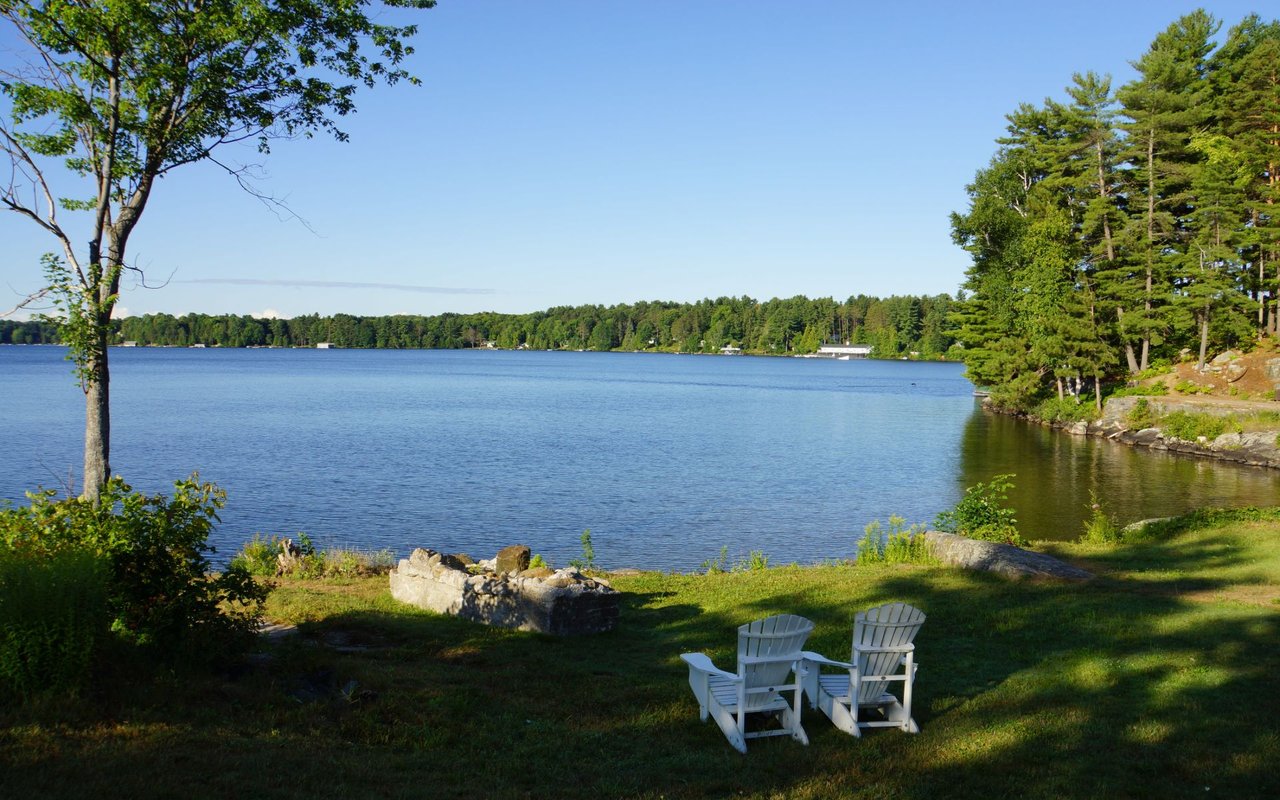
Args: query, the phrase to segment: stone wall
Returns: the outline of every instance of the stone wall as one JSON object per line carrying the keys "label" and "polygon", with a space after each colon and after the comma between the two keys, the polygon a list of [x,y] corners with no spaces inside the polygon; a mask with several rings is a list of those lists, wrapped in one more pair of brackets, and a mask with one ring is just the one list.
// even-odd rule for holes
{"label": "stone wall", "polygon": [[[528,568],[528,549],[524,548],[523,562],[497,559],[468,567],[466,559],[419,548],[390,572],[390,589],[395,599],[423,608],[494,626],[563,636],[596,633],[613,629],[618,621],[620,595],[604,579],[587,577],[574,568],[558,570]],[[495,568],[501,563],[508,571]]]}

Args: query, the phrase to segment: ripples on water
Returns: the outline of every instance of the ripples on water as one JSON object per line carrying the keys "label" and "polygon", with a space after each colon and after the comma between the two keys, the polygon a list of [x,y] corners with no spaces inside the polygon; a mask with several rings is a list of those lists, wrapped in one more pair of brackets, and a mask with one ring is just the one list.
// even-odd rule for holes
{"label": "ripples on water", "polygon": [[[1280,494],[1275,476],[1080,440],[979,412],[959,364],[559,352],[114,349],[113,357],[113,468],[139,488],[157,492],[193,469],[227,489],[230,498],[214,540],[224,557],[257,531],[282,534],[305,530],[320,544],[407,552],[418,545],[484,557],[505,544],[525,543],[557,565],[579,555],[582,529],[590,528],[598,560],[605,565],[690,570],[728,546],[731,561],[759,549],[777,563],[851,557],[867,522],[894,514],[923,522],[957,502],[963,487],[1001,472],[1019,472],[1014,500],[1028,536],[1075,538],[1092,487],[1134,519],[1198,502],[1272,504]],[[0,497],[15,499],[34,484],[57,485],[80,461],[83,400],[57,347],[2,347],[0,351],[0,432],[9,454],[0,467]]]}

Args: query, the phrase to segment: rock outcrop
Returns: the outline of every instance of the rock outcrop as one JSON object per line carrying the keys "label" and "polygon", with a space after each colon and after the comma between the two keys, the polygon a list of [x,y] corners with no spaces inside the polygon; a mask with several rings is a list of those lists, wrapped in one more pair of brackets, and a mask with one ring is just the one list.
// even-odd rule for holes
{"label": "rock outcrop", "polygon": [[1094,578],[1093,574],[1048,555],[1026,550],[1010,545],[977,540],[937,531],[931,531],[923,534],[934,556],[946,564],[964,568],[994,572],[1011,578],[1045,578],[1070,581],[1086,581]]}
{"label": "rock outcrop", "polygon": [[529,569],[529,547],[516,546],[504,550],[489,569],[476,565],[467,568],[460,559],[423,548],[417,549],[390,571],[390,589],[395,599],[423,608],[494,626],[565,636],[597,633],[613,629],[618,622],[620,594],[603,579],[587,577],[574,568],[557,570]]}

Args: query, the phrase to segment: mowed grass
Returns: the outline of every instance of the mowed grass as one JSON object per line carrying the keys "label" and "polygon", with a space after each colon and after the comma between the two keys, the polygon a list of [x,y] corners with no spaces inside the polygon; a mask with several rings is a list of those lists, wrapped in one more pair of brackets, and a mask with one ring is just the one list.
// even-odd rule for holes
{"label": "mowed grass", "polygon": [[[385,579],[285,583],[272,595],[270,617],[300,624],[299,636],[263,646],[267,656],[233,671],[195,678],[114,669],[88,697],[45,702],[0,712],[0,797],[27,797],[749,798],[1280,797],[1280,522],[1228,521],[1150,541],[1114,546],[1054,545],[1053,551],[1101,573],[1091,584],[1022,583],[940,567],[789,567],[705,576],[651,574],[615,579],[625,596],[620,628],[609,634],[570,640],[492,629],[404,607],[389,597]],[[916,643],[920,666],[915,714],[921,734],[882,730],[852,739],[806,708],[807,748],[784,737],[750,741],[746,757],[731,749],[712,722],[700,723],[679,653],[701,649],[732,670],[737,624],[772,613],[798,613],[817,623],[809,648],[845,658],[854,611],[893,599],[913,603],[929,615]]]}

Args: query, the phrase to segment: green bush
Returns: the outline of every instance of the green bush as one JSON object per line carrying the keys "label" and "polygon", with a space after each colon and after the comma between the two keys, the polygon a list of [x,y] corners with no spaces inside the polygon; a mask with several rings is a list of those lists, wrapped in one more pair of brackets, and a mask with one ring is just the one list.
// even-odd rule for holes
{"label": "green bush", "polygon": [[762,550],[754,550],[749,553],[747,560],[739,565],[739,571],[761,571],[768,568],[769,558]]}
{"label": "green bush", "polygon": [[1185,394],[1208,394],[1212,392],[1212,387],[1198,384],[1188,380],[1178,381],[1174,388],[1178,393]]}
{"label": "green bush", "polygon": [[1137,377],[1139,380],[1146,379],[1169,373],[1172,369],[1172,363],[1167,359],[1156,358],[1151,361],[1147,369],[1140,372]]}
{"label": "green bush", "polygon": [[1095,492],[1091,492],[1090,515],[1084,524],[1084,529],[1080,541],[1088,543],[1117,543],[1123,538],[1123,531],[1113,516],[1107,513],[1100,499]]}
{"label": "green bush", "polygon": [[585,529],[581,537],[582,554],[581,558],[572,559],[569,563],[580,570],[588,570],[596,568],[595,555],[590,529]]}
{"label": "green bush", "polygon": [[716,574],[725,572],[725,566],[728,554],[728,547],[723,545],[717,557],[704,561],[701,566],[706,574]]}
{"label": "green bush", "polygon": [[1074,397],[1068,397],[1061,399],[1055,397],[1039,403],[1032,413],[1037,418],[1050,422],[1067,423],[1081,421],[1090,421],[1097,418],[1098,414],[1092,403],[1078,402]]}
{"label": "green bush", "polygon": [[934,524],[939,530],[977,539],[1022,546],[1026,543],[1017,530],[1016,511],[1006,506],[1008,490],[1013,487],[1013,474],[995,475],[987,484],[980,482],[969,488],[954,509],[939,513]]}
{"label": "green bush", "polygon": [[367,551],[339,548],[331,548],[321,552],[319,560],[322,565],[322,577],[356,577],[383,573],[389,570],[395,563],[395,555],[391,550]]}
{"label": "green bush", "polygon": [[855,560],[858,565],[881,563],[909,563],[924,564],[937,562],[922,535],[926,526],[922,524],[913,525],[904,529],[905,518],[895,515],[890,515],[887,535],[878,519],[864,527],[865,534],[859,543]]}
{"label": "green bush", "polygon": [[74,691],[86,685],[90,668],[111,620],[107,600],[108,563],[91,551],[67,549],[49,555],[0,547],[0,692],[26,698],[45,691]]}
{"label": "green bush", "polygon": [[264,577],[274,576],[278,565],[278,556],[281,551],[280,546],[282,540],[275,535],[267,536],[260,533],[255,533],[251,541],[244,544],[241,550],[232,557],[230,565],[244,570],[252,575]]}
{"label": "green bush", "polygon": [[1144,399],[1139,399],[1126,415],[1125,419],[1130,428],[1138,430],[1155,427],[1159,424],[1161,417],[1157,411]]}
{"label": "green bush", "polygon": [[395,555],[391,550],[369,551],[341,548],[334,548],[317,551],[310,537],[304,532],[299,532],[292,538],[256,533],[231,560],[230,565],[259,577],[277,577],[280,569],[279,557],[286,541],[292,542],[297,553],[293,568],[282,577],[311,579],[364,576],[386,572],[395,564]]}
{"label": "green bush", "polygon": [[173,498],[136,492],[116,476],[103,488],[98,505],[76,498],[54,501],[52,491],[29,494],[30,506],[0,510],[0,546],[37,558],[84,549],[108,561],[107,595],[113,630],[140,645],[152,645],[163,655],[204,660],[248,644],[258,624],[268,587],[258,585],[244,568],[232,566],[220,574],[212,573],[208,556],[215,551],[206,541],[226,497],[222,490],[193,476],[176,484]]}
{"label": "green bush", "polygon": [[1110,393],[1110,397],[1139,396],[1167,396],[1169,391],[1168,385],[1164,383],[1154,383],[1156,384],[1144,385],[1126,386],[1118,388]]}
{"label": "green bush", "polygon": [[1159,424],[1165,436],[1179,439],[1184,441],[1193,442],[1202,436],[1209,440],[1213,440],[1226,431],[1230,421],[1224,417],[1181,411],[1174,411],[1164,416]]}

